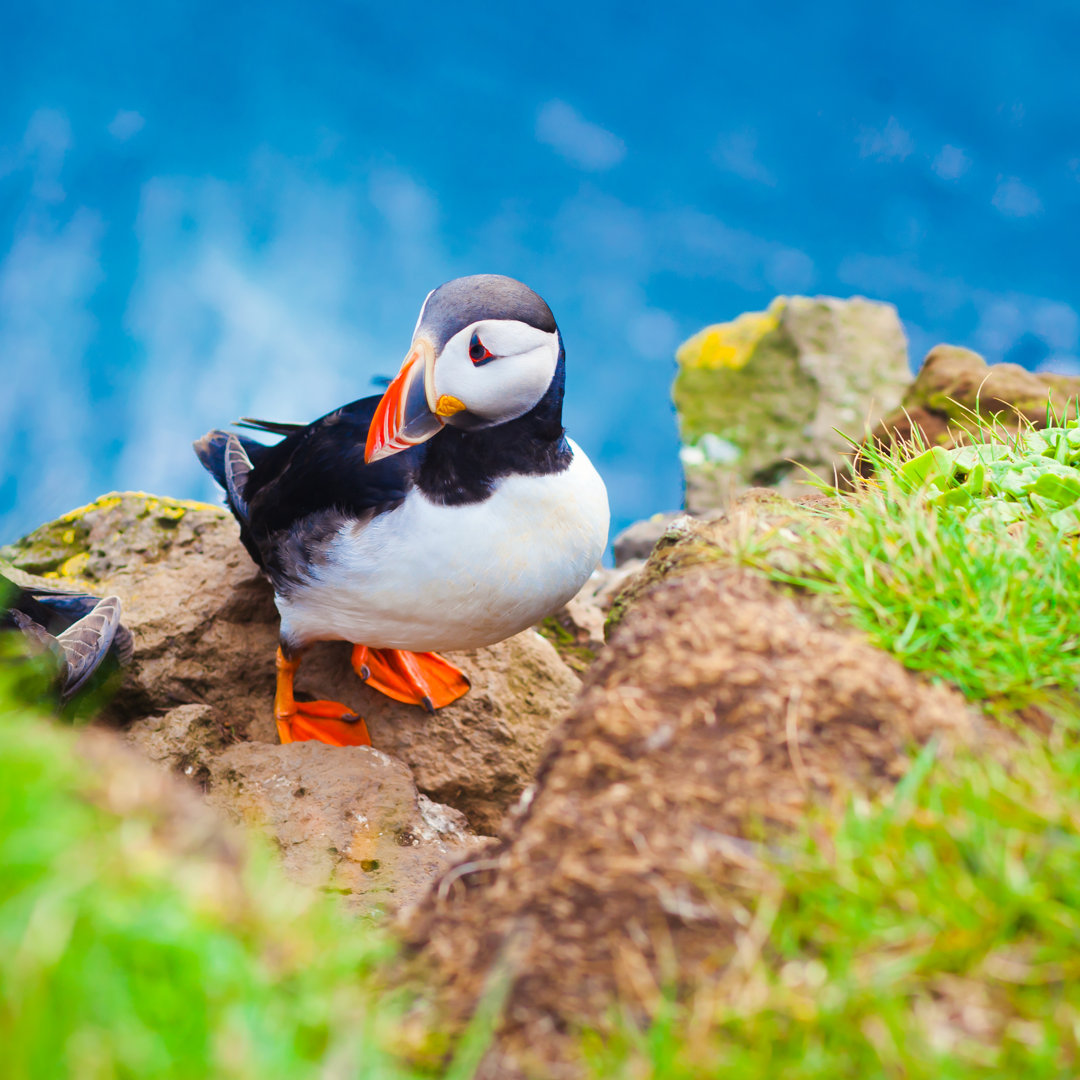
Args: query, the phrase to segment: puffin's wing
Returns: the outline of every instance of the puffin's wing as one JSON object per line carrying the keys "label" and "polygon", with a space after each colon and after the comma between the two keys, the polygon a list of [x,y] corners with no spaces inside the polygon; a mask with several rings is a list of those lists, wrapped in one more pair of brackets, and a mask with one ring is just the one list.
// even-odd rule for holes
{"label": "puffin's wing", "polygon": [[40,647],[52,649],[60,654],[64,665],[60,686],[61,697],[66,700],[82,687],[109,652],[120,665],[128,664],[133,657],[134,645],[132,634],[120,621],[121,614],[120,601],[115,597],[101,598],[35,584],[33,589],[18,585],[0,574],[0,581],[11,587],[5,599],[5,611],[0,612],[0,624],[18,628]]}
{"label": "puffin's wing", "polygon": [[3,590],[3,626],[19,628],[25,632],[30,623],[43,630],[51,637],[65,629],[92,608],[93,604],[85,605],[88,597],[62,594],[56,597],[41,590],[32,591],[17,584],[6,577],[0,576],[0,586]]}
{"label": "puffin's wing", "polygon": [[46,630],[44,626],[16,607],[7,612],[2,625],[16,628],[39,649],[52,649],[56,644],[56,638]]}
{"label": "puffin's wing", "polygon": [[223,489],[228,490],[226,470],[226,452],[231,438],[236,440],[252,464],[257,463],[271,448],[252,439],[241,435],[236,435],[216,428],[193,443],[193,448],[202,465]]}
{"label": "puffin's wing", "polygon": [[[41,605],[39,609],[50,613],[55,617],[51,623],[52,632],[62,641],[65,629],[73,629],[76,624],[97,610],[103,614],[102,599],[94,595],[69,592],[37,585],[32,594],[26,597]],[[127,666],[134,657],[134,636],[128,627],[118,621],[111,642],[112,657],[122,666]],[[119,613],[120,600],[108,597],[114,601]]]}
{"label": "puffin's wing", "polygon": [[403,499],[412,485],[416,467],[423,454],[423,446],[368,464],[363,460],[368,430],[380,396],[371,396],[345,406],[292,433],[254,460],[244,491],[250,510],[250,527],[253,535],[272,535],[319,511],[333,510],[362,520]]}

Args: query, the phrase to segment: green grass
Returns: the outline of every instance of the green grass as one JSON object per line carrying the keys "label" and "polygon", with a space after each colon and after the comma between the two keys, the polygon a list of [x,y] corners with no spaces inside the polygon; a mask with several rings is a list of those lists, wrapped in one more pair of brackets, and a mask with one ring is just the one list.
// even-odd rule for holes
{"label": "green grass", "polygon": [[91,796],[96,778],[73,750],[75,736],[24,702],[41,681],[11,658],[12,637],[0,637],[0,812],[0,1073],[15,1080],[194,1078],[363,1077],[400,1080],[413,1074],[379,1047],[393,1033],[399,1003],[377,994],[373,981],[387,948],[371,926],[343,916],[329,898],[287,884],[264,849],[240,850],[232,872],[190,851],[177,853],[152,808],[112,810]]}
{"label": "green grass", "polygon": [[872,806],[858,805],[842,821],[814,821],[767,872],[765,889],[750,907],[761,941],[733,959],[716,983],[679,1007],[672,1006],[647,1033],[591,1043],[593,1076],[667,1079],[783,1077],[787,1080],[889,1077],[932,1080],[992,1076],[1038,1078],[1075,1076],[1080,1065],[1080,749],[1050,749],[1033,739],[1007,767],[980,759],[937,764],[928,749],[893,797]]}
{"label": "green grass", "polygon": [[[1080,471],[1043,455],[1048,440],[1038,431],[1029,436],[1038,448],[1028,453],[1024,441],[993,454],[990,447],[927,451],[912,460],[876,456],[876,479],[860,483],[855,496],[837,496],[795,543],[775,540],[745,555],[745,561],[774,578],[820,595],[830,607],[909,668],[956,685],[968,698],[1001,715],[1035,706],[1071,722],[1080,721],[1080,549],[1071,507],[1065,515],[1038,492],[1055,490],[1062,498],[1080,485]],[[991,459],[987,468],[967,462],[980,454]],[[779,543],[788,557],[781,570],[775,557]],[[799,567],[792,573],[789,557],[795,550]],[[1002,483],[992,482],[995,469]]]}
{"label": "green grass", "polygon": [[813,536],[805,573],[791,580],[821,595],[880,647],[895,655],[905,666],[953,683],[972,701],[993,703],[1015,711],[1033,705],[1060,709],[1062,692],[1080,685],[1080,604],[1069,600],[1080,596],[1080,557],[1076,541],[1047,521],[1031,520],[1021,530],[988,530],[913,500],[896,500],[887,489],[867,494],[858,510],[838,509],[851,518],[837,529],[827,527]]}

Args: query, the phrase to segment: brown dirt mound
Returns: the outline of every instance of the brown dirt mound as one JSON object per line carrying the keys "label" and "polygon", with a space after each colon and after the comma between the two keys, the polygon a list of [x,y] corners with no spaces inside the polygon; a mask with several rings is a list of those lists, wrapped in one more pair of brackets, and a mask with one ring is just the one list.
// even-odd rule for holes
{"label": "brown dirt mound", "polygon": [[585,692],[543,761],[533,796],[509,819],[498,845],[448,870],[412,915],[404,931],[435,987],[445,1021],[461,1021],[495,978],[509,980],[502,1027],[480,1075],[510,1077],[536,1066],[544,1077],[573,1075],[571,1031],[579,1024],[604,1026],[615,999],[637,1015],[649,1015],[665,982],[693,980],[728,957],[745,918],[734,883],[758,865],[752,838],[764,829],[796,825],[812,800],[841,801],[853,791],[873,792],[889,785],[909,766],[909,749],[937,734],[945,746],[974,739],[979,721],[956,693],[927,686],[857,637],[825,628],[795,603],[755,577],[717,566],[696,568],[649,591],[626,617],[587,679]]}

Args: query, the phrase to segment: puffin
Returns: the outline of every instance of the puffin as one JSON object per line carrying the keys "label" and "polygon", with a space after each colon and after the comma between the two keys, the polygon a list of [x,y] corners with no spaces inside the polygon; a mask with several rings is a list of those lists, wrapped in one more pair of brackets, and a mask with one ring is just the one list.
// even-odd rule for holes
{"label": "puffin", "polygon": [[352,644],[352,666],[361,680],[384,695],[434,712],[469,691],[468,677],[439,653],[489,646],[533,626],[573,598],[594,571],[608,542],[609,510],[606,488],[595,467],[563,428],[565,357],[562,336],[548,304],[528,286],[508,276],[483,274],[454,279],[432,290],[423,301],[405,360],[383,394],[362,398],[305,425],[243,418],[232,426],[283,436],[269,445],[242,434],[215,429],[193,444],[198,458],[224,491],[227,505],[240,524],[240,540],[273,587],[280,623],[274,715],[281,743],[316,740],[336,746],[371,745],[364,719],[339,701],[298,701],[293,682],[305,650],[315,641],[342,640]]}
{"label": "puffin", "polygon": [[108,658],[114,666],[125,666],[132,659],[134,644],[131,633],[121,622],[121,604],[117,596],[99,597],[82,593],[39,586],[25,587],[0,574],[0,629],[19,630],[37,652],[52,652],[58,663],[54,683],[61,705],[65,705],[84,689]]}

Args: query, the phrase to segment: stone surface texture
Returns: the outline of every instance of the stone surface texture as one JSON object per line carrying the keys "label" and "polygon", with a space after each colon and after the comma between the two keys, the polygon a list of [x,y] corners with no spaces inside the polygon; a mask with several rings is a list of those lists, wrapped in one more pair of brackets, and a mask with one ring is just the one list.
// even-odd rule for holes
{"label": "stone surface texture", "polygon": [[843,435],[857,440],[897,404],[910,379],[905,335],[893,306],[860,298],[798,297],[778,297],[765,312],[743,314],[732,322],[707,327],[684,343],[677,352],[678,370],[673,389],[682,439],[687,509],[696,514],[723,507],[739,487],[773,486],[788,494],[804,491],[802,470],[791,463],[795,461],[830,482],[848,444]]}
{"label": "stone surface texture", "polygon": [[347,895],[352,906],[365,911],[377,907],[403,907],[416,900],[449,857],[475,848],[477,841],[460,812],[438,805],[417,792],[410,770],[400,761],[374,748],[338,748],[311,742],[281,746],[250,743],[234,744],[211,760],[208,801],[230,816],[264,832],[278,846],[285,871],[296,881]]}

